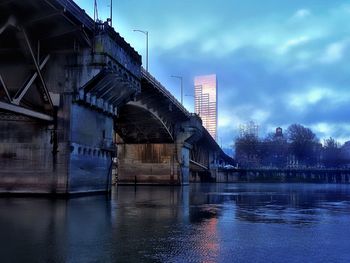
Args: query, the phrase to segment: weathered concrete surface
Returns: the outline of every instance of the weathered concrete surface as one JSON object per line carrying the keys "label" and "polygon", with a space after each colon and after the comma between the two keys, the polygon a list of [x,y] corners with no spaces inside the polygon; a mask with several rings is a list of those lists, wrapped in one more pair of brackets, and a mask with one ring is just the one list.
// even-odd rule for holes
{"label": "weathered concrete surface", "polygon": [[176,155],[176,149],[175,144],[118,144],[118,184],[180,184],[182,179],[181,176],[181,167]]}
{"label": "weathered concrete surface", "polygon": [[213,182],[217,180],[218,174],[218,166],[226,162],[225,158],[230,158],[225,155],[215,141],[208,132],[208,131],[203,128],[202,136],[194,143],[192,149],[190,153],[191,162],[192,170],[191,168],[190,181],[193,182]]}
{"label": "weathered concrete surface", "polygon": [[68,191],[71,193],[97,191],[105,191],[110,189],[110,182],[112,158],[113,151],[115,151],[113,136],[113,118],[100,114],[92,109],[75,104],[73,104],[71,110],[71,127],[70,131],[71,135],[71,146],[68,172],[69,176],[68,185]]}
{"label": "weathered concrete surface", "polygon": [[[113,118],[117,115],[119,107],[131,100],[140,88],[141,58],[130,45],[106,24],[94,24],[93,20],[71,0],[39,0],[35,1],[7,1],[1,4],[0,15],[0,27],[7,21],[15,21],[16,25],[7,27],[0,35],[0,74],[3,81],[0,85],[0,102],[24,110],[15,112],[2,107],[0,111],[0,193],[32,193],[65,194],[105,191],[110,189],[111,160],[115,151]],[[49,116],[46,120],[30,117],[22,112],[28,109]],[[55,101],[55,105],[50,105],[50,100]],[[24,96],[16,96],[24,91]],[[25,82],[32,78],[33,82]]]}
{"label": "weathered concrete surface", "polygon": [[[60,143],[58,147],[61,150],[57,153],[53,154],[53,136],[51,126],[29,118],[14,116],[12,114],[0,113],[0,174],[0,192],[23,193],[66,193],[67,177],[67,161],[68,157],[65,142]],[[9,120],[4,120],[6,116]]]}

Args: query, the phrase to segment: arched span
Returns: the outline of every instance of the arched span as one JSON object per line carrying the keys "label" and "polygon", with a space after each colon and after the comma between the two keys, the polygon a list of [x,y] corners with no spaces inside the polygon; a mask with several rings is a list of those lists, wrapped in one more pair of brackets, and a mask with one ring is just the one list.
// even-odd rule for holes
{"label": "arched span", "polygon": [[120,108],[116,122],[116,130],[118,134],[123,140],[126,143],[173,143],[174,139],[173,135],[172,128],[167,125],[165,121],[161,118],[157,112],[137,102],[130,102]]}

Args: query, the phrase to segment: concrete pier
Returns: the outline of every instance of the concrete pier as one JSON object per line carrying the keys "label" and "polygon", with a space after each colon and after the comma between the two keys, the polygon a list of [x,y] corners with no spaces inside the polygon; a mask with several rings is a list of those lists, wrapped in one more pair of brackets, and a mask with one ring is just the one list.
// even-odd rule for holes
{"label": "concrete pier", "polygon": [[5,29],[0,35],[0,169],[0,193],[25,193],[68,194],[110,191],[112,157],[116,154],[114,119],[118,113],[118,109],[134,97],[140,90],[141,58],[128,43],[106,23],[97,24],[81,9],[72,1],[50,0],[36,1],[8,1],[1,4],[1,15],[0,24],[5,22]]}

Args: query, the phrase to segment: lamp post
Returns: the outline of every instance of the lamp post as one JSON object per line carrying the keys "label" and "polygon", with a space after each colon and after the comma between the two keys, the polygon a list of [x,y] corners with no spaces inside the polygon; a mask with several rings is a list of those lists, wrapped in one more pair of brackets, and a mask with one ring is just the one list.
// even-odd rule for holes
{"label": "lamp post", "polygon": [[146,37],[146,70],[148,73],[148,36],[149,32],[147,31],[135,29],[135,30],[132,31],[137,32],[143,33]]}
{"label": "lamp post", "polygon": [[181,103],[183,106],[183,77],[182,76],[178,76],[172,75],[171,77],[175,78],[180,79],[181,83]]}

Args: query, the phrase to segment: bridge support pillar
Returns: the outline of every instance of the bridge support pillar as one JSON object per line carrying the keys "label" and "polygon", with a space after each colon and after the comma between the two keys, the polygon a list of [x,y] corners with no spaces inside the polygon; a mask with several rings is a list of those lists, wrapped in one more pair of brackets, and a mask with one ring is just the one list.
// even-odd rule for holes
{"label": "bridge support pillar", "polygon": [[[190,115],[183,119],[170,119],[174,126],[164,128],[165,121],[158,121],[162,118],[155,118],[154,115],[148,117],[147,122],[143,123],[144,120],[134,118],[143,112],[138,112],[129,106],[129,114],[122,115],[119,120],[127,120],[128,115],[133,116],[134,120],[129,124],[130,128],[138,125],[134,124],[139,122],[139,127],[136,132],[131,129],[128,133],[122,127],[126,125],[122,122],[118,123],[122,128],[118,129],[117,141],[118,155],[117,182],[120,184],[148,184],[185,185],[189,184],[190,170],[190,153],[194,142],[198,140],[201,136],[202,128],[199,117]],[[155,124],[161,123],[159,130],[166,129],[167,132],[162,134],[158,133],[157,135],[153,134],[155,130],[154,128],[151,133],[147,133],[147,128],[153,119],[156,119]],[[133,134],[128,138],[127,134]]]}
{"label": "bridge support pillar", "polygon": [[110,188],[110,179],[113,148],[113,118],[104,115],[87,107],[71,103],[71,97],[63,98],[62,107],[58,111],[56,121],[49,123],[10,113],[0,112],[0,193],[12,194],[16,193],[35,194],[60,194],[64,195],[71,194],[97,192],[107,192]]}
{"label": "bridge support pillar", "polygon": [[176,149],[180,149],[180,156],[178,156],[179,163],[181,172],[180,176],[182,185],[187,185],[189,184],[190,172],[190,166],[189,168],[190,162],[190,152],[191,148],[189,145],[185,144],[179,144]]}
{"label": "bridge support pillar", "polygon": [[61,150],[58,152],[54,151],[52,142],[53,136],[52,126],[37,120],[7,113],[0,112],[0,193],[62,193],[66,193],[67,156],[69,153],[69,148],[67,142],[61,142],[56,145]]}
{"label": "bridge support pillar", "polygon": [[153,143],[143,144],[118,144],[118,165],[117,180],[118,184],[146,184],[183,185],[189,183],[189,149],[173,143],[163,143],[161,144]]}
{"label": "bridge support pillar", "polygon": [[33,1],[1,1],[0,44],[0,193],[53,194],[77,194],[110,191],[112,158],[116,152],[114,122],[121,107],[130,101],[141,91],[141,56],[107,23],[95,22],[71,0],[37,0]]}

